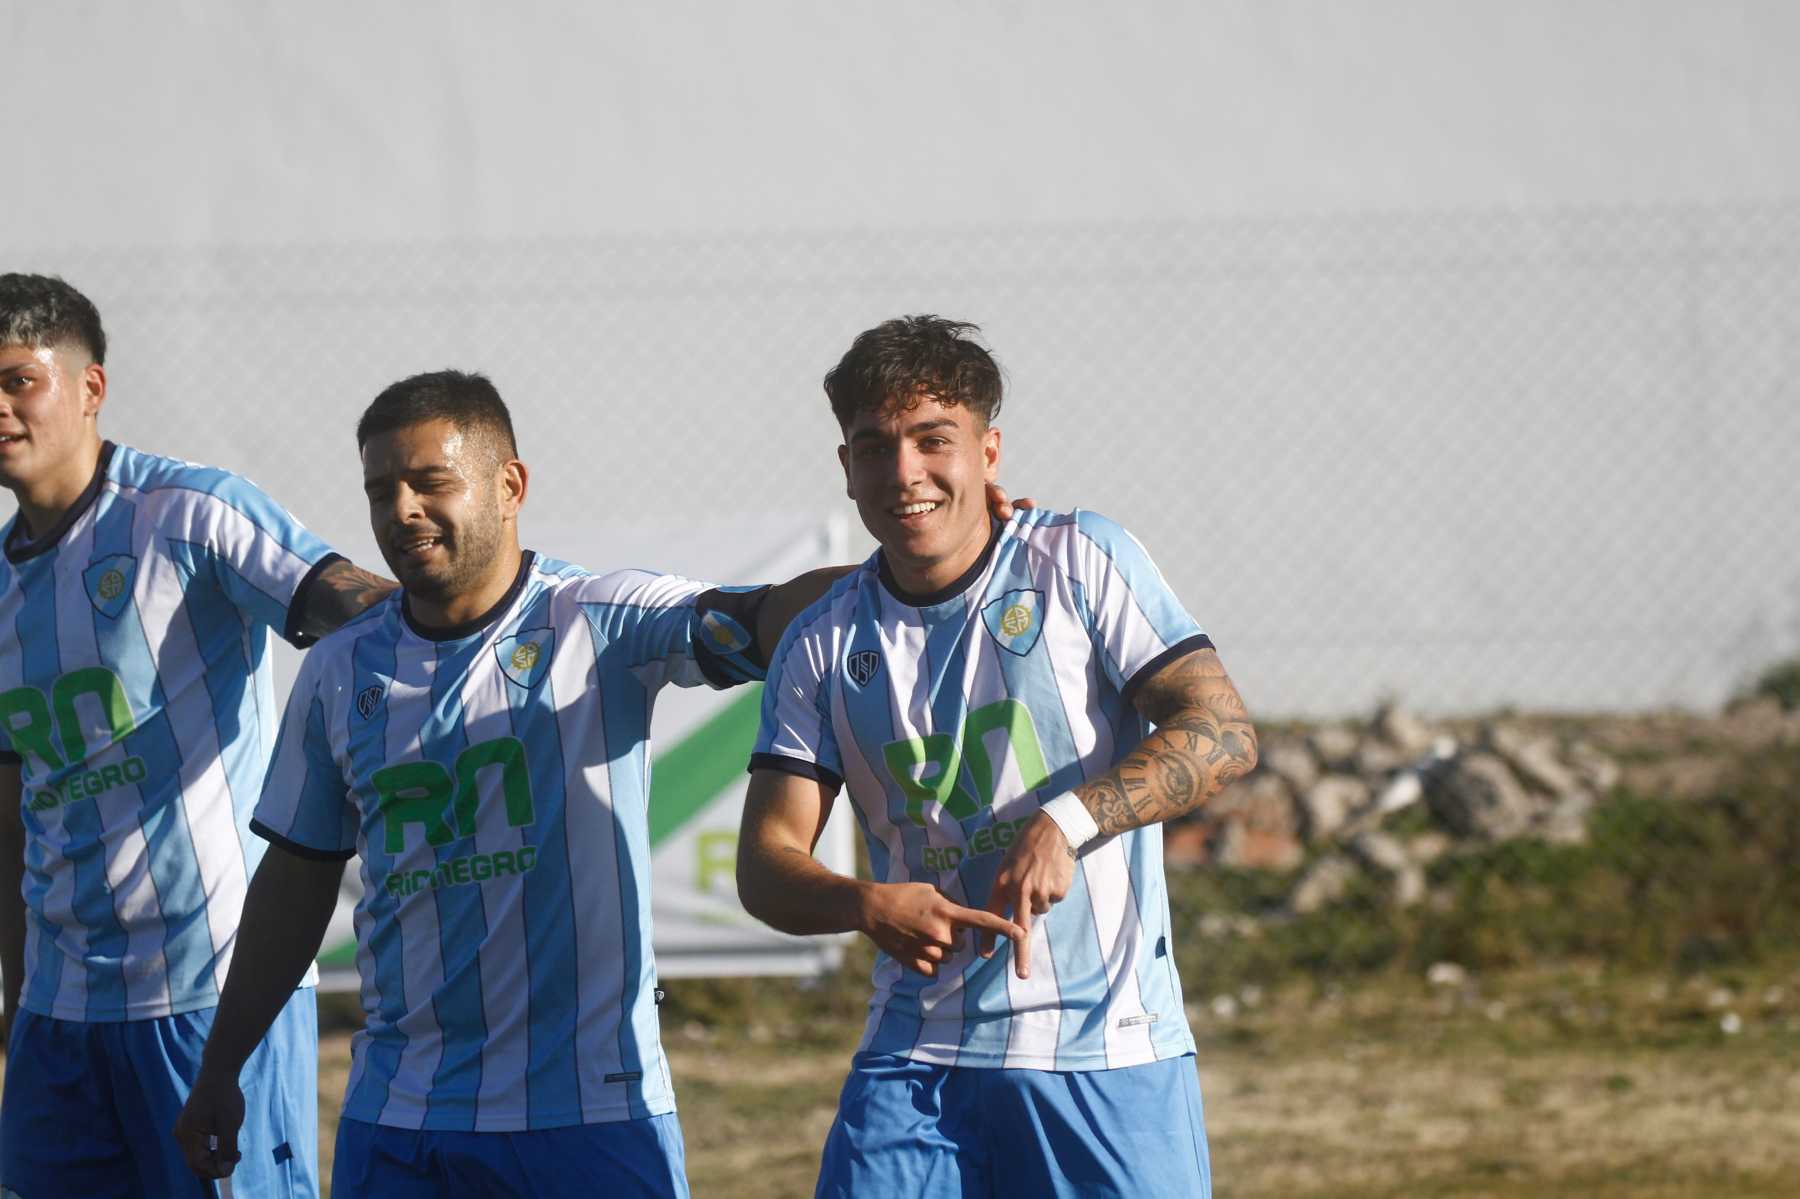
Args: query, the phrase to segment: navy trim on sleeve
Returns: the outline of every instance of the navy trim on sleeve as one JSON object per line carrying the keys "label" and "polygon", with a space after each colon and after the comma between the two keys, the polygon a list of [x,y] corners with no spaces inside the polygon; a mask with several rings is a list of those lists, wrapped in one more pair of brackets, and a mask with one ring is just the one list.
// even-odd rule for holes
{"label": "navy trim on sleeve", "polygon": [[297,648],[306,649],[318,639],[300,631],[304,622],[305,606],[311,591],[321,575],[334,563],[349,560],[337,552],[329,552],[312,565],[296,588],[287,608],[287,615],[282,633],[284,639]]}
{"label": "navy trim on sleeve", "polygon": [[1159,654],[1136,672],[1126,685],[1122,693],[1123,701],[1135,708],[1135,699],[1141,689],[1158,671],[1178,659],[1192,652],[1214,648],[1209,636],[1202,633],[1186,638]]}
{"label": "navy trim on sleeve", "polygon": [[329,851],[301,844],[282,836],[254,818],[250,822],[250,829],[269,843],[299,857],[315,861],[338,862],[346,861],[355,856],[355,850]]}
{"label": "navy trim on sleeve", "polygon": [[749,761],[748,771],[770,770],[815,780],[835,790],[842,787],[842,779],[834,772],[818,763],[773,753],[753,753]]}

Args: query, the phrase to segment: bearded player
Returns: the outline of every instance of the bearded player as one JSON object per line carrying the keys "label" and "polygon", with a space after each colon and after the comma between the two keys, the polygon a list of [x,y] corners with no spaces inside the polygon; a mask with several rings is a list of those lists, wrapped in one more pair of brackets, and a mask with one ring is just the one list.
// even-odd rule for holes
{"label": "bearded player", "polygon": [[[739,891],[748,911],[795,935],[861,931],[878,946],[871,1011],[822,1157],[818,1196],[1207,1196],[1210,1176],[1193,1047],[1172,952],[1159,823],[1191,811],[1256,763],[1256,736],[1209,640],[1129,533],[1092,512],[1023,511],[1004,524],[991,519],[981,494],[1000,464],[1000,371],[969,325],[928,316],[889,321],[859,336],[824,384],[840,428],[847,491],[880,549],[794,622],[771,660],[739,851]],[[838,876],[810,856],[836,795],[845,787],[865,835],[873,882]],[[1022,933],[1003,953],[973,941],[945,911],[954,905],[1012,917]]]}

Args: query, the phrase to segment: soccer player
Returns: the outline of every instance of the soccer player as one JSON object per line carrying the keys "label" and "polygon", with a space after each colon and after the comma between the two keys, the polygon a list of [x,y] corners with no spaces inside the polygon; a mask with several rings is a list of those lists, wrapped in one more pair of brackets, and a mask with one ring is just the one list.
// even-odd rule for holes
{"label": "soccer player", "polygon": [[[206,1195],[165,1135],[198,1070],[199,1056],[236,948],[242,900],[263,848],[247,827],[275,734],[270,633],[301,643],[343,621],[393,585],[351,566],[253,485],[236,476],[102,441],[97,420],[107,397],[104,331],[95,305],[59,278],[0,274],[0,482],[16,496],[18,512],[4,528],[0,584],[0,960],[9,1033],[0,1125],[0,1193],[25,1197]],[[255,1119],[244,1135],[246,1191],[271,1197],[316,1195],[316,1009],[310,973],[282,993],[279,1020],[243,1066],[242,1085],[254,1098]]]}
{"label": "soccer player", "polygon": [[[357,1034],[333,1171],[334,1193],[399,1199],[447,1194],[685,1196],[684,1152],[655,1013],[649,886],[649,720],[664,684],[724,686],[762,676],[761,651],[841,570],[816,571],[773,589],[729,589],[635,570],[598,575],[521,550],[516,521],[529,484],[505,403],[482,376],[443,371],[396,382],[373,401],[357,428],[374,537],[403,589],[311,651],[292,691],[254,828],[272,843],[245,902],[245,939],[177,1136],[198,1174],[228,1175],[243,1104],[235,1085],[241,1063],[320,944],[346,859],[359,854],[364,892],[356,923],[366,1027]],[[1010,927],[997,917],[971,913],[990,927]]]}
{"label": "soccer player", "polygon": [[[1202,1196],[1211,1191],[1200,1095],[1172,948],[1159,823],[1188,811],[1255,764],[1255,733],[1209,641],[1131,535],[1095,513],[1021,512],[1004,525],[991,520],[980,494],[1000,464],[1001,373],[969,325],[928,316],[889,321],[859,336],[824,384],[840,428],[847,490],[880,550],[794,621],[771,661],[739,852],[739,893],[750,912],[790,934],[862,931],[878,945],[871,1013],[823,1153],[818,1196]],[[810,856],[831,805],[845,784],[865,837],[874,882],[837,876]],[[990,933],[967,936],[951,905],[1013,916],[1022,933],[998,956]]]}

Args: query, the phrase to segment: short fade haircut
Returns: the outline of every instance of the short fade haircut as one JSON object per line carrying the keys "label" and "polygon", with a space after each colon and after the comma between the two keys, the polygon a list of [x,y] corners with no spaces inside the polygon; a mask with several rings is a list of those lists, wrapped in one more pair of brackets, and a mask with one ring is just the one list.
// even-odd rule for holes
{"label": "short fade haircut", "polygon": [[446,420],[462,430],[487,434],[502,453],[497,462],[518,456],[510,412],[490,379],[478,373],[446,370],[412,375],[385,388],[366,409],[356,428],[359,453],[372,437],[433,420]]}
{"label": "short fade haircut", "polygon": [[976,324],[924,314],[891,319],[859,335],[837,365],[826,374],[823,385],[841,429],[847,430],[858,415],[897,407],[910,408],[926,397],[948,406],[965,405],[987,425],[1000,413],[1003,388],[1001,370],[989,351],[970,337],[980,331]]}
{"label": "short fade haircut", "polygon": [[76,345],[82,348],[93,363],[105,364],[106,340],[97,308],[86,296],[59,277],[20,273],[0,274],[0,345],[20,345],[36,348]]}

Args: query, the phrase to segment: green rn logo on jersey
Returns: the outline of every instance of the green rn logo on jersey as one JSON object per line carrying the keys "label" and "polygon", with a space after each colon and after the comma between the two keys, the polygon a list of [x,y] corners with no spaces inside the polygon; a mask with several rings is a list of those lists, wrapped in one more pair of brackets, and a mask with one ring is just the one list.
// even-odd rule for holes
{"label": "green rn logo on jersey", "polygon": [[[1010,697],[973,710],[968,715],[959,736],[941,732],[922,737],[903,738],[883,745],[884,762],[905,797],[908,819],[922,828],[925,823],[925,804],[937,804],[959,822],[974,816],[994,803],[998,767],[1009,747],[1026,790],[1036,790],[1048,780],[1048,771],[1030,713],[1023,703]],[[1004,732],[1006,744],[997,754],[990,749],[989,738]],[[974,796],[965,789],[960,778],[965,764],[976,789]]]}
{"label": "green rn logo on jersey", "polygon": [[[508,736],[470,745],[457,756],[453,773],[434,761],[415,761],[384,766],[371,775],[382,823],[383,850],[391,857],[405,852],[408,826],[420,826],[427,844],[435,848],[475,835],[481,770],[499,768],[505,819],[511,828],[525,827],[536,821],[525,747],[517,738]],[[391,894],[406,895],[424,888],[484,881],[507,874],[522,874],[536,867],[536,847],[525,846],[517,850],[464,856],[438,863],[437,869],[390,873],[384,885]]]}
{"label": "green rn logo on jersey", "polygon": [[[17,754],[34,758],[45,777],[68,771],[63,777],[33,790],[25,806],[31,811],[42,811],[98,795],[114,788],[142,781],[148,773],[144,761],[135,755],[96,769],[73,773],[71,769],[129,736],[138,724],[122,682],[108,669],[96,666],[70,672],[55,679],[48,696],[36,686],[21,686],[0,694],[0,719]],[[83,709],[99,714],[103,722],[84,725]]]}

